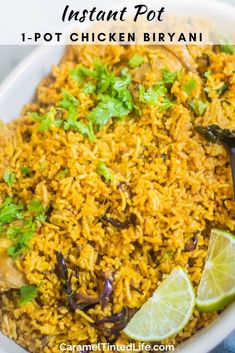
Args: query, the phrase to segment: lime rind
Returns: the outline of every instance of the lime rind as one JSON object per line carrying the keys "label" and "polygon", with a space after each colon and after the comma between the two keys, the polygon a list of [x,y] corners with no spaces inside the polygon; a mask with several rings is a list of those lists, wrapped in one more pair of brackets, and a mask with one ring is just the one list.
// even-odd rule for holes
{"label": "lime rind", "polygon": [[212,229],[211,234],[208,251],[208,256],[199,286],[196,300],[196,304],[199,310],[205,312],[209,312],[221,310],[235,300],[235,236],[227,231],[219,229]]}
{"label": "lime rind", "polygon": [[124,333],[135,340],[148,341],[159,341],[175,335],[183,329],[191,318],[193,310],[195,306],[195,296],[192,284],[186,272],[181,268],[176,268],[171,273],[159,286],[152,296],[133,317],[125,329]]}

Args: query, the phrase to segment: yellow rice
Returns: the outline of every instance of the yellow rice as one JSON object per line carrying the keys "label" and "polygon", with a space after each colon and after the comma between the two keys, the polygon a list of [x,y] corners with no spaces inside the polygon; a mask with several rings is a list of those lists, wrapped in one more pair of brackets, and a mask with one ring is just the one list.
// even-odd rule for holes
{"label": "yellow rice", "polygon": [[[94,104],[91,98],[80,90],[70,75],[71,68],[79,63],[90,67],[97,56],[112,69],[122,66],[136,53],[144,55],[147,61],[152,62],[162,55],[157,47],[131,46],[78,46],[69,48],[60,65],[53,67],[51,75],[44,79],[38,88],[35,102],[27,105],[19,118],[11,124],[1,126],[0,137],[0,204],[8,194],[25,203],[35,197],[46,207],[53,204],[53,210],[49,218],[42,225],[31,241],[29,250],[16,262],[19,269],[24,272],[29,283],[39,286],[39,302],[34,300],[22,307],[18,307],[18,291],[11,291],[0,296],[0,330],[31,352],[58,353],[61,341],[71,344],[105,342],[106,338],[91,326],[92,318],[101,318],[121,311],[124,306],[138,309],[150,297],[160,281],[178,265],[186,268],[196,290],[200,280],[207,252],[209,234],[205,231],[208,223],[234,231],[235,225],[233,193],[231,174],[228,157],[223,146],[210,144],[194,132],[193,125],[219,124],[223,128],[235,129],[235,119],[234,115],[235,97],[234,55],[214,53],[211,47],[189,47],[193,60],[207,52],[211,61],[211,75],[207,83],[212,90],[210,104],[204,116],[196,118],[185,105],[186,97],[181,84],[193,76],[198,84],[194,95],[197,99],[202,94],[205,84],[197,73],[187,72],[180,85],[177,80],[171,89],[177,101],[173,108],[163,115],[155,106],[143,105],[140,118],[135,112],[121,121],[110,121],[98,134],[94,144],[77,132],[57,128],[41,133],[26,112],[38,110],[43,114],[50,105],[54,106],[62,99],[61,88],[65,88],[80,101],[81,115],[85,117]],[[88,310],[87,315],[80,311],[72,314],[66,305],[61,305],[61,282],[55,273],[55,251],[61,251],[69,263],[69,270],[79,267],[79,292],[95,298],[99,293],[100,273],[113,272],[114,288],[112,300],[102,312],[100,304]],[[214,320],[218,313],[202,314],[195,309],[189,324],[175,337],[169,339],[163,343],[178,344]],[[137,226],[119,230],[111,226],[104,227],[99,220],[107,211],[107,202],[111,216],[124,220],[126,207],[137,216]],[[105,183],[96,172],[97,160],[103,160],[114,174],[113,183]],[[16,174],[17,181],[10,189],[1,177],[6,169]],[[197,231],[199,234],[197,248],[191,252],[184,251],[185,245]],[[230,88],[220,100],[214,90],[225,80],[229,82]],[[148,86],[160,78],[153,70],[150,74],[146,74],[141,83]],[[133,196],[131,201],[127,192],[121,191],[117,184],[122,181],[129,182]],[[26,179],[20,172],[21,165],[27,165],[33,173]],[[116,342],[125,344],[132,341],[121,332]],[[62,180],[57,174],[62,168],[68,168],[69,172]],[[73,277],[74,287],[77,280]]]}

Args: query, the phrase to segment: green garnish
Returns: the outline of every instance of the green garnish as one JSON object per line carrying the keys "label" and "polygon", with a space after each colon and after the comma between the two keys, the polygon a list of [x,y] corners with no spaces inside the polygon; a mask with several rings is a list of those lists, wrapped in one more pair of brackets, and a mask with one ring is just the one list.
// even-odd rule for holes
{"label": "green garnish", "polygon": [[211,70],[209,70],[204,73],[204,77],[208,80],[211,75]]}
{"label": "green garnish", "polygon": [[23,165],[20,169],[22,174],[26,176],[27,175],[31,172],[30,171],[28,167],[24,166]]}
{"label": "green garnish", "polygon": [[174,104],[169,97],[166,96],[167,92],[167,88],[165,86],[162,82],[159,82],[147,89],[142,85],[139,86],[139,98],[140,102],[145,103],[151,105],[157,105],[161,111],[165,111],[172,107]]}
{"label": "green garnish", "polygon": [[235,46],[232,44],[221,44],[220,47],[220,51],[228,54],[232,54],[231,55],[235,53]]}
{"label": "green garnish", "polygon": [[20,296],[19,305],[22,306],[26,304],[36,298],[38,294],[38,290],[36,286],[32,285],[27,285],[20,288]]}
{"label": "green garnish", "polygon": [[74,109],[80,104],[77,98],[76,98],[71,94],[67,91],[63,89],[62,90],[63,99],[64,100],[60,101],[59,106],[65,109],[69,110]]}
{"label": "green garnish", "polygon": [[129,62],[128,63],[131,68],[135,68],[141,65],[144,61],[144,57],[140,55],[136,54],[129,60]]}
{"label": "green garnish", "polygon": [[228,89],[229,88],[227,84],[225,82],[220,88],[216,90],[217,93],[220,98]]}
{"label": "green garnish", "polygon": [[173,72],[171,71],[167,68],[163,68],[161,71],[163,82],[166,84],[173,84],[176,79],[178,76],[178,72]]}
{"label": "green garnish", "polygon": [[35,112],[30,113],[31,118],[37,122],[39,123],[38,130],[41,132],[45,132],[45,131],[50,129],[53,127],[54,117],[54,111],[50,111],[46,113],[42,116],[39,116],[39,114]]}
{"label": "green garnish", "polygon": [[63,99],[59,104],[60,107],[68,111],[68,115],[66,120],[64,123],[64,129],[67,130],[71,129],[79,131],[84,137],[88,137],[91,143],[95,141],[95,135],[93,129],[92,123],[86,124],[80,121],[77,121],[78,111],[77,113],[77,108],[79,104],[79,101],[73,96],[68,92],[62,89]]}
{"label": "green garnish", "polygon": [[99,161],[97,167],[97,169],[96,170],[98,174],[104,178],[106,182],[111,181],[113,180],[113,176],[109,169],[106,165],[105,162],[101,161]]}
{"label": "green garnish", "polygon": [[83,88],[83,93],[87,94],[94,93],[96,90],[96,86],[93,84],[89,82],[85,84]]}
{"label": "green garnish", "polygon": [[195,90],[196,86],[197,86],[196,81],[194,78],[192,78],[190,79],[183,84],[183,90],[189,95]]}
{"label": "green garnish", "polygon": [[12,222],[13,220],[22,218],[22,213],[19,211],[22,211],[23,207],[23,205],[15,203],[12,198],[9,197],[8,196],[0,206],[0,225],[8,224]]}
{"label": "green garnish", "polygon": [[28,248],[28,244],[29,242],[32,238],[35,232],[36,228],[35,222],[34,222],[32,218],[28,218],[30,219],[25,220],[23,226],[19,227],[15,227],[13,226],[8,229],[7,234],[7,236],[15,243],[10,247],[8,248],[7,253],[10,256],[15,260],[17,258]]}
{"label": "green garnish", "polygon": [[69,171],[69,170],[70,169],[66,168],[62,170],[57,173],[57,177],[61,178],[61,179],[66,177]]}
{"label": "green garnish", "polygon": [[27,208],[30,214],[35,217],[35,219],[41,222],[45,221],[46,219],[46,217],[43,205],[42,206],[41,202],[36,199],[34,199],[28,204]]}
{"label": "green garnish", "polygon": [[197,116],[203,116],[203,115],[205,112],[208,106],[208,102],[206,100],[204,103],[204,101],[192,99],[189,103],[190,108],[192,109]]}
{"label": "green garnish", "polygon": [[8,171],[5,171],[3,175],[3,177],[4,181],[8,184],[8,186],[12,187],[15,182],[16,178],[15,174]]}
{"label": "green garnish", "polygon": [[82,78],[87,78],[96,81],[93,83],[96,87],[97,97],[96,95],[97,104],[88,115],[88,119],[100,129],[112,118],[116,118],[121,119],[128,115],[134,108],[132,95],[129,89],[129,85],[131,82],[131,77],[127,69],[123,69],[120,76],[116,76],[114,73],[110,72],[106,66],[99,61],[96,61],[92,70],[83,67],[79,67],[72,70],[71,75],[76,82],[80,83]]}

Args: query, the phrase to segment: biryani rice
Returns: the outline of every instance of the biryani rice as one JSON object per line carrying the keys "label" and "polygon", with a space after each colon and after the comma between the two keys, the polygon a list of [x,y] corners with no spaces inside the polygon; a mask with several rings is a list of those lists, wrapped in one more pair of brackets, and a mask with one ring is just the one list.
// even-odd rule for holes
{"label": "biryani rice", "polygon": [[[234,115],[235,97],[234,55],[213,52],[211,47],[190,47],[189,51],[195,61],[198,56],[207,53],[211,61],[211,74],[207,83],[211,88],[210,103],[204,115],[196,118],[184,104],[187,98],[178,80],[174,83],[171,91],[176,98],[176,104],[165,114],[159,112],[156,106],[143,105],[140,116],[134,113],[121,121],[111,120],[98,134],[94,144],[77,132],[56,128],[40,133],[37,124],[26,114],[31,111],[47,112],[50,105],[55,106],[62,99],[61,88],[66,89],[81,102],[79,108],[82,116],[86,117],[94,102],[92,96],[84,94],[71,77],[70,72],[74,65],[81,64],[91,68],[95,57],[99,57],[110,69],[121,68],[137,52],[153,63],[162,54],[157,47],[131,46],[92,46],[69,47],[60,65],[53,67],[51,75],[43,80],[38,88],[36,101],[27,105],[19,118],[8,125],[1,125],[0,136],[0,178],[6,169],[15,173],[17,182],[10,188],[1,178],[0,183],[0,204],[8,194],[26,204],[35,196],[46,208],[53,204],[53,210],[32,240],[26,253],[16,261],[17,266],[26,276],[28,282],[39,287],[39,298],[21,307],[18,306],[18,292],[14,290],[0,295],[0,328],[3,333],[31,352],[59,353],[59,343],[77,344],[103,342],[108,340],[92,326],[89,318],[102,318],[121,311],[124,306],[135,309],[140,308],[155,290],[162,279],[178,265],[186,268],[196,291],[200,280],[207,252],[209,237],[207,230],[208,224],[224,227],[233,231],[235,227],[233,192],[231,172],[227,153],[223,146],[211,144],[194,132],[194,125],[218,124],[223,128],[235,129],[235,119]],[[114,278],[112,299],[102,311],[100,303],[88,310],[87,315],[80,311],[72,312],[63,303],[65,299],[61,291],[61,282],[55,272],[56,260],[55,251],[62,252],[68,263],[69,273],[79,267],[79,278],[72,277],[74,289],[80,283],[79,292],[94,298],[100,292],[101,273],[112,273]],[[162,343],[178,344],[212,322],[218,313],[200,313],[195,309],[192,318],[183,331]],[[109,224],[104,227],[100,219],[108,211],[112,216],[124,220],[126,208],[137,216],[137,226],[124,229],[117,229]],[[96,171],[98,160],[104,161],[115,177],[112,183],[105,183]],[[195,98],[200,98],[205,84],[197,73],[187,72],[183,80],[194,77],[198,85],[194,93]],[[191,252],[185,252],[185,246],[195,233],[199,234],[197,248]],[[145,75],[142,83],[149,86],[159,79],[159,74],[154,72]],[[221,99],[214,90],[225,80],[229,83],[229,89]],[[120,181],[129,183],[133,197],[118,187]],[[122,332],[115,342],[125,344],[132,341]],[[24,177],[19,170],[24,164],[31,170],[30,176]],[[68,167],[68,174],[62,179],[57,173]]]}

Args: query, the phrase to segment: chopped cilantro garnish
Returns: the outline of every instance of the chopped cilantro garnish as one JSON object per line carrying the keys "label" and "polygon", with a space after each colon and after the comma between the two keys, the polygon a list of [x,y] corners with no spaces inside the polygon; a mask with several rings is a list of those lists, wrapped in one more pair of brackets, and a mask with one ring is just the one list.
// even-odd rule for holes
{"label": "chopped cilantro garnish", "polygon": [[228,89],[229,88],[227,84],[225,83],[221,85],[221,87],[216,90],[217,93],[220,98]]}
{"label": "chopped cilantro garnish", "polygon": [[93,84],[89,82],[85,84],[83,88],[83,93],[87,94],[94,93],[96,90],[96,86]]}
{"label": "chopped cilantro garnish", "polygon": [[36,221],[37,220],[42,222],[45,221],[46,217],[44,210],[44,208],[40,201],[36,199],[34,199],[28,204],[27,208],[29,212],[32,216],[36,217]]}
{"label": "chopped cilantro garnish", "polygon": [[63,89],[62,90],[63,99],[64,100],[60,101],[59,106],[63,108],[68,110],[76,108],[79,104],[79,102],[77,98],[76,98],[71,94],[67,91]]}
{"label": "chopped cilantro garnish", "polygon": [[12,187],[15,182],[16,178],[15,174],[8,171],[5,171],[3,175],[3,177],[4,181],[8,184],[8,186]]}
{"label": "chopped cilantro garnish", "polygon": [[64,168],[66,169],[60,170],[57,174],[57,176],[62,179],[63,178],[65,178],[69,172],[68,168]]}
{"label": "chopped cilantro garnish", "polygon": [[112,118],[118,118],[120,119],[128,115],[132,110],[134,108],[132,96],[128,88],[129,84],[131,80],[130,76],[127,70],[122,70],[122,76],[118,77],[110,75],[110,84],[107,94],[98,94],[97,98],[99,102],[97,106],[88,114],[88,119],[90,120],[100,128],[102,128]]}
{"label": "chopped cilantro garnish", "polygon": [[151,87],[147,89],[142,85],[140,85],[139,88],[139,98],[140,102],[149,104],[150,105],[156,105],[158,101],[158,98],[164,96],[165,92],[166,94],[165,86],[160,86],[160,88],[161,89],[157,90],[152,87]]}
{"label": "chopped cilantro garnish", "polygon": [[183,84],[183,90],[189,95],[195,90],[196,86],[197,86],[196,81],[194,78],[191,78]]}
{"label": "chopped cilantro garnish", "polygon": [[173,84],[177,77],[178,76],[178,72],[173,72],[168,69],[169,68],[165,68],[161,70],[162,78],[164,83],[167,84]]}
{"label": "chopped cilantro garnish", "polygon": [[10,223],[17,218],[20,219],[22,218],[22,215],[20,211],[22,211],[23,207],[21,204],[16,204],[11,197],[7,197],[2,204],[1,206],[0,204],[0,225],[8,224]]}
{"label": "chopped cilantro garnish", "polygon": [[75,82],[79,83],[85,78],[88,76],[93,76],[93,72],[92,70],[87,68],[83,66],[78,66],[80,67],[75,67],[71,72],[71,76]]}
{"label": "chopped cilantro garnish", "polygon": [[228,53],[226,54],[231,54],[231,55],[235,53],[235,46],[232,44],[221,44],[220,47],[221,52]]}
{"label": "chopped cilantro garnish", "polygon": [[159,82],[147,89],[142,85],[139,86],[139,98],[140,102],[145,103],[151,105],[157,105],[161,111],[164,111],[169,109],[174,104],[168,96],[167,98],[167,90],[165,86],[162,82]]}
{"label": "chopped cilantro garnish", "polygon": [[99,161],[97,166],[97,170],[96,170],[98,174],[104,178],[106,182],[111,181],[113,180],[113,176],[109,169],[106,165],[105,162],[101,161]]}
{"label": "chopped cilantro garnish", "polygon": [[10,256],[14,259],[15,259],[21,255],[28,247],[28,243],[32,238],[34,234],[36,227],[35,223],[32,218],[28,218],[30,219],[25,220],[23,225],[20,227],[15,227],[13,226],[8,229],[7,234],[10,239],[14,242],[12,246],[8,248],[7,253]]}
{"label": "chopped cilantro garnish", "polygon": [[209,70],[204,73],[204,77],[208,80],[211,74],[211,70]]}
{"label": "chopped cilantro garnish", "polygon": [[189,103],[190,108],[192,109],[197,116],[202,116],[205,112],[208,106],[208,102],[206,100],[204,103],[204,101],[192,99]]}
{"label": "chopped cilantro garnish", "polygon": [[54,117],[54,111],[50,111],[46,113],[42,116],[39,116],[39,114],[35,112],[30,113],[31,118],[37,122],[39,123],[38,130],[41,132],[45,132],[45,131],[50,129],[53,127]]}
{"label": "chopped cilantro garnish", "polygon": [[26,176],[27,175],[31,172],[30,171],[28,167],[24,166],[23,165],[20,169],[22,174]]}
{"label": "chopped cilantro garnish", "polygon": [[142,55],[136,54],[129,60],[129,62],[128,63],[131,68],[135,68],[141,65],[144,61],[144,57]]}
{"label": "chopped cilantro garnish", "polygon": [[36,286],[32,285],[27,285],[20,288],[20,296],[19,305],[22,306],[26,304],[36,298],[38,294],[38,290]]}
{"label": "chopped cilantro garnish", "polygon": [[88,115],[88,119],[100,128],[101,128],[112,118],[118,118],[120,119],[128,115],[134,108],[132,95],[128,87],[131,81],[131,77],[127,69],[123,69],[121,75],[117,76],[113,73],[109,71],[105,65],[99,61],[96,61],[92,70],[83,67],[79,67],[71,71],[72,77],[78,82],[80,83],[81,79],[87,77],[95,81],[91,83],[95,85],[97,94],[96,98],[97,100],[97,105],[92,109]]}

